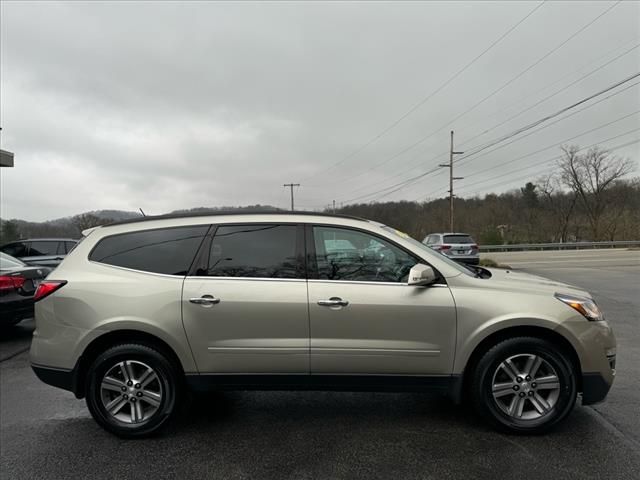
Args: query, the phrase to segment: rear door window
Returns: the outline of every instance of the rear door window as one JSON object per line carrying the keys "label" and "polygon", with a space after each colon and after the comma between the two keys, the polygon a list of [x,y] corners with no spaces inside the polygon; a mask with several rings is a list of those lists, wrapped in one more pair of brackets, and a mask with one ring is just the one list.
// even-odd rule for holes
{"label": "rear door window", "polygon": [[28,245],[24,242],[14,242],[3,247],[2,250],[6,254],[17,258],[22,257],[26,257],[28,253]]}
{"label": "rear door window", "polygon": [[290,278],[304,278],[303,266],[301,260],[297,254],[297,225],[289,224],[285,225],[269,224],[246,224],[244,225],[227,225],[218,227],[212,240],[210,251],[208,268],[206,275],[216,277],[232,277],[285,279]]}
{"label": "rear door window", "polygon": [[200,226],[181,227],[140,231],[110,236],[99,241],[90,254],[89,259],[95,262],[149,272],[173,275],[186,275],[197,251],[209,227],[208,225]]}
{"label": "rear door window", "polygon": [[471,244],[475,243],[471,236],[467,235],[445,235],[444,238],[444,243],[451,244]]}
{"label": "rear door window", "polygon": [[54,256],[58,254],[58,241],[32,241],[30,245],[28,256]]}
{"label": "rear door window", "polygon": [[66,241],[65,244],[66,249],[66,253],[70,253],[73,249],[76,246],[77,242],[70,241]]}

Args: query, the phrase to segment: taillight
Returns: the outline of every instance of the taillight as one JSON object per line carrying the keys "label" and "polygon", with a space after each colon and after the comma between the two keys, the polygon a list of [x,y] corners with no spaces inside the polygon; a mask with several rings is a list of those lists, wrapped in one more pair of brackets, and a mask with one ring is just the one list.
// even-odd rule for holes
{"label": "taillight", "polygon": [[34,301],[38,301],[46,297],[54,292],[59,289],[68,282],[65,280],[43,280],[39,285],[35,293],[34,297]]}
{"label": "taillight", "polygon": [[438,248],[441,250],[447,250],[451,249],[451,245],[442,245]]}
{"label": "taillight", "polygon": [[0,291],[4,291],[15,290],[21,288],[24,284],[26,280],[24,277],[17,275],[13,276],[0,276]]}

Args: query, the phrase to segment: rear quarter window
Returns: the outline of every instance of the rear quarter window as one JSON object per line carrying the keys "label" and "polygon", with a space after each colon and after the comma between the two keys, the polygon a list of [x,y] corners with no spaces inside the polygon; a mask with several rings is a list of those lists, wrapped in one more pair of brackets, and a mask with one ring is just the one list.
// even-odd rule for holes
{"label": "rear quarter window", "polygon": [[88,256],[90,261],[148,272],[172,275],[186,275],[198,249],[209,227],[208,225],[189,227],[181,227],[141,231],[115,235],[101,239]]}

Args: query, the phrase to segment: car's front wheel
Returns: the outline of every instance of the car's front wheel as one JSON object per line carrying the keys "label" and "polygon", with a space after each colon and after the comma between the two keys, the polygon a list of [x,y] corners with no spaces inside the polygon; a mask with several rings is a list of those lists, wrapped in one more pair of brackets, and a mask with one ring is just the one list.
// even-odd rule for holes
{"label": "car's front wheel", "polygon": [[87,405],[94,419],[105,429],[117,435],[130,438],[147,436],[163,428],[175,414],[179,392],[179,375],[177,369],[169,359],[157,350],[146,345],[134,344],[120,344],[107,350],[98,356],[89,368],[86,395]]}
{"label": "car's front wheel", "polygon": [[472,399],[477,411],[500,429],[518,433],[539,433],[547,430],[565,418],[571,411],[575,403],[577,392],[576,372],[566,353],[551,342],[536,337],[518,337],[505,340],[490,348],[480,359],[475,370],[471,386]]}

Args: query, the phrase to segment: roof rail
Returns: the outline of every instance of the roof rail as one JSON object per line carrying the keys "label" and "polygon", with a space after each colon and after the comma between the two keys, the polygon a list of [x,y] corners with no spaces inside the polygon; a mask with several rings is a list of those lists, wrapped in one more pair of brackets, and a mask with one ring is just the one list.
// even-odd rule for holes
{"label": "roof rail", "polygon": [[343,218],[367,221],[366,219],[359,217],[349,215],[303,211],[263,211],[259,210],[253,211],[248,210],[232,211],[234,210],[225,211],[202,212],[194,212],[138,217],[109,223],[102,226],[111,226],[150,221],[157,220],[174,219],[198,217],[241,215],[303,215],[329,217]]}

